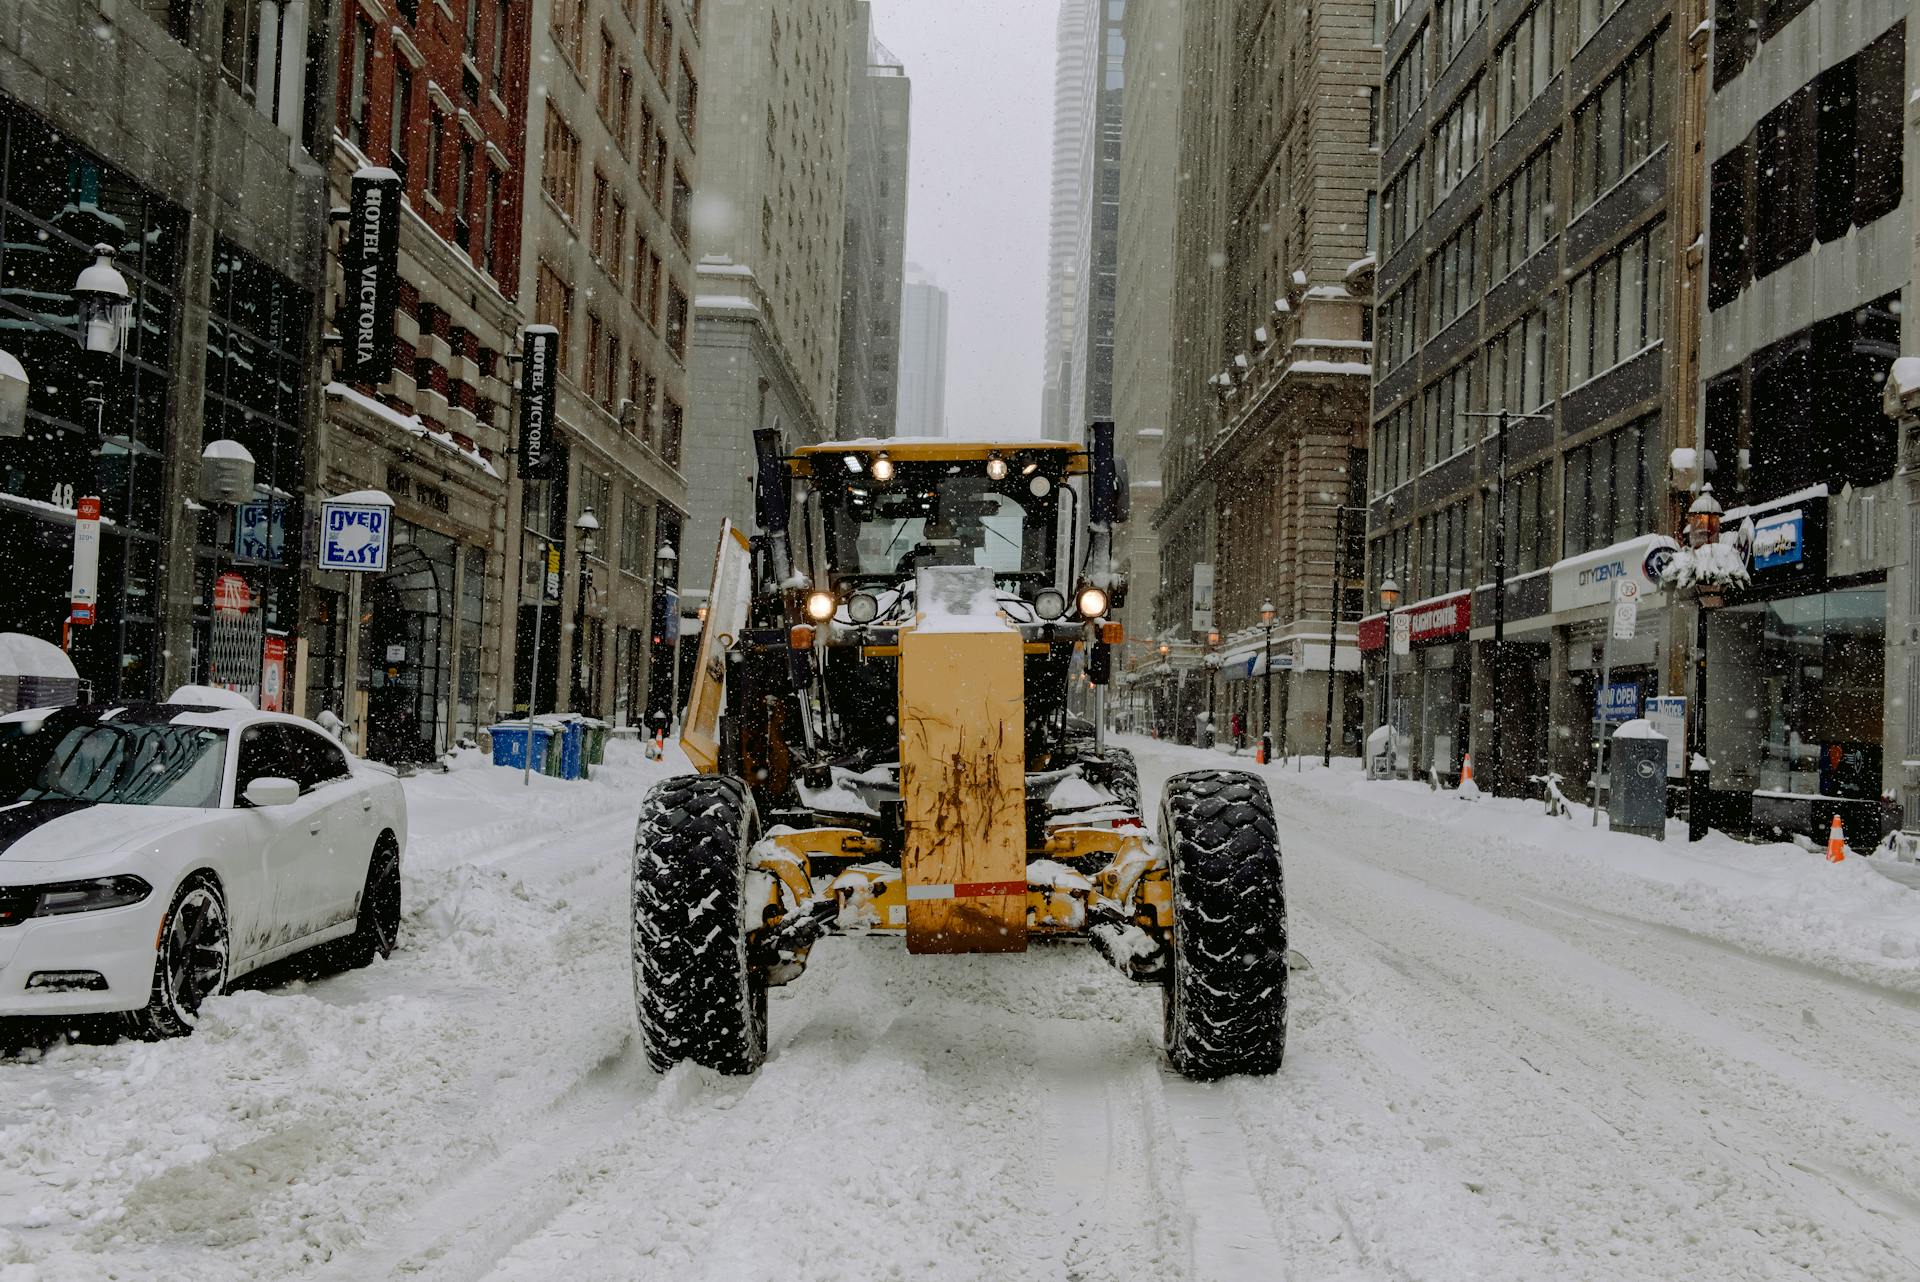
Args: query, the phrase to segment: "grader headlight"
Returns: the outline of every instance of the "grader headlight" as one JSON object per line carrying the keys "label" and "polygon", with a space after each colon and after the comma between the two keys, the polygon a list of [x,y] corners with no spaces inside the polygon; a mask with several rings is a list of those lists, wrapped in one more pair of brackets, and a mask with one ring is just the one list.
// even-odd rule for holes
{"label": "grader headlight", "polygon": [[1089,586],[1081,589],[1077,598],[1077,607],[1082,618],[1090,620],[1099,618],[1106,613],[1109,603],[1108,593],[1099,587]]}
{"label": "grader headlight", "polygon": [[805,606],[806,615],[816,623],[824,623],[833,617],[837,604],[833,595],[825,591],[815,591],[808,596]]}

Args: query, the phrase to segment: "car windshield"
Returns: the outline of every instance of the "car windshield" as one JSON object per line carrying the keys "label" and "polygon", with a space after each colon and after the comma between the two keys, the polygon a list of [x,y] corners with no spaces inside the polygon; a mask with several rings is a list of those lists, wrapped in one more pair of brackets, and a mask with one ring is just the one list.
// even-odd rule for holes
{"label": "car windshield", "polygon": [[997,483],[983,475],[902,468],[900,479],[890,486],[849,485],[829,501],[829,553],[836,577],[905,576],[924,566],[981,566],[993,569],[997,577],[1029,577],[1050,582],[1055,571],[1057,487],[1037,496],[1017,478]]}
{"label": "car windshield", "polygon": [[0,734],[0,804],[49,799],[117,804],[204,808],[219,805],[227,735],[223,730],[192,726],[85,721],[54,717],[39,726],[7,727],[12,733]]}

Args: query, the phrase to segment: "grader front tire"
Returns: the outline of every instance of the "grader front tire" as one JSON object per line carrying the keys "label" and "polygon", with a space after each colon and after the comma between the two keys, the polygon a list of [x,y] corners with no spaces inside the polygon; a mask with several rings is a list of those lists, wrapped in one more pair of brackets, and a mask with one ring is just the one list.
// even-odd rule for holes
{"label": "grader front tire", "polygon": [[1288,980],[1285,899],[1274,813],[1265,782],[1246,772],[1209,770],[1179,774],[1167,782],[1160,813],[1160,840],[1173,882],[1172,966],[1165,993],[1166,1045],[1171,1064],[1186,1077],[1204,1080],[1239,1074],[1264,1075],[1278,1071],[1284,1055]]}
{"label": "grader front tire", "polygon": [[637,1013],[645,1052],[654,1070],[663,1072],[682,1061],[692,1061],[726,1074],[752,1074],[765,1059],[767,1040],[767,977],[749,964],[743,909],[747,854],[755,832],[754,806],[745,785],[731,778],[697,775],[675,777],[654,786],[643,804],[636,835],[632,885],[632,945]]}

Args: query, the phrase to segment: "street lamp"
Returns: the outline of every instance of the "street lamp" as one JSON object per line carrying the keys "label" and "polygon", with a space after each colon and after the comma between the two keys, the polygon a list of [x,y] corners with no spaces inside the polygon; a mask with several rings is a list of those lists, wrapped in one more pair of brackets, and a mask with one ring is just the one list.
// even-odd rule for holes
{"label": "street lamp", "polygon": [[1157,649],[1166,670],[1162,672],[1160,686],[1164,696],[1158,701],[1160,714],[1156,719],[1155,733],[1158,738],[1164,725],[1169,736],[1177,733],[1178,707],[1174,708],[1170,717],[1167,713],[1164,694],[1168,684],[1166,679],[1171,673],[1170,655],[1171,647],[1168,642],[1162,640]]}
{"label": "street lamp", "polygon": [[1393,629],[1394,614],[1400,595],[1400,587],[1389,573],[1379,586],[1380,599],[1385,610],[1385,632],[1386,644],[1384,648],[1386,670],[1385,689],[1388,777],[1392,778],[1397,774],[1396,733],[1393,712],[1393,679],[1394,657]]}
{"label": "street lamp", "polygon": [[[672,647],[671,683],[666,717],[670,728],[678,728],[681,719],[680,692],[682,642],[679,634],[680,624],[677,585],[677,553],[671,544],[663,544],[656,555],[656,577],[662,586],[663,635]],[[703,605],[700,615],[703,626],[705,617]]]}
{"label": "street lamp", "polygon": [[103,361],[119,352],[131,309],[131,295],[125,279],[112,265],[113,248],[103,243],[92,247],[97,259],[80,272],[71,290],[76,310],[78,343],[94,367],[87,370],[89,394],[84,400],[94,408],[95,424],[93,493],[80,498],[76,505],[74,552],[74,598],[77,604],[67,622],[91,622],[95,619],[101,492],[104,488],[105,396]]}
{"label": "street lamp", "polygon": [[1264,602],[1259,610],[1264,632],[1264,661],[1265,665],[1263,703],[1263,721],[1259,761],[1262,765],[1270,762],[1272,757],[1272,630],[1277,611],[1273,603],[1269,600]]}
{"label": "street lamp", "polygon": [[592,572],[589,559],[597,554],[598,546],[595,536],[602,527],[591,507],[584,507],[574,523],[581,564],[574,633],[575,685],[590,703],[592,698],[590,672],[584,680],[581,673],[586,672],[587,654],[585,620],[585,609],[592,579]]}
{"label": "street lamp", "polygon": [[1217,744],[1216,713],[1216,696],[1218,672],[1222,665],[1222,659],[1218,652],[1221,636],[1217,630],[1210,630],[1206,636],[1207,651],[1204,661],[1207,671],[1207,722],[1204,746],[1210,749]]}
{"label": "street lamp", "polygon": [[30,383],[19,360],[6,350],[0,348],[0,438],[18,438],[24,436],[26,427],[26,415]]}

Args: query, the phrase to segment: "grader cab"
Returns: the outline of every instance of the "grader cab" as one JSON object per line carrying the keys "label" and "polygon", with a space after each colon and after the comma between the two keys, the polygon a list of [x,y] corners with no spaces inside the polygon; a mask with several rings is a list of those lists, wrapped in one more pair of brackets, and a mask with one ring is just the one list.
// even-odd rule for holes
{"label": "grader cab", "polygon": [[1127,513],[1110,424],[1094,424],[1088,446],[1051,442],[858,441],[782,450],[773,431],[756,432],[756,534],[723,530],[681,743],[698,772],[659,783],[642,804],[633,865],[633,964],[642,1041],[656,1070],[691,1060],[726,1073],[752,1073],[767,1054],[767,989],[800,979],[813,947],[828,935],[896,937],[911,954],[1020,953],[1036,940],[1083,939],[1129,980],[1164,986],[1167,1053],[1177,1069],[1196,1078],[1277,1070],[1284,1048],[1287,969],[1284,900],[1274,814],[1265,784],[1252,774],[1208,769],[1172,777],[1158,807],[1158,841],[1146,831],[1134,759],[1069,708],[1075,682],[1107,683],[1121,632],[1107,617],[1127,589],[1114,564],[1114,532]]}

